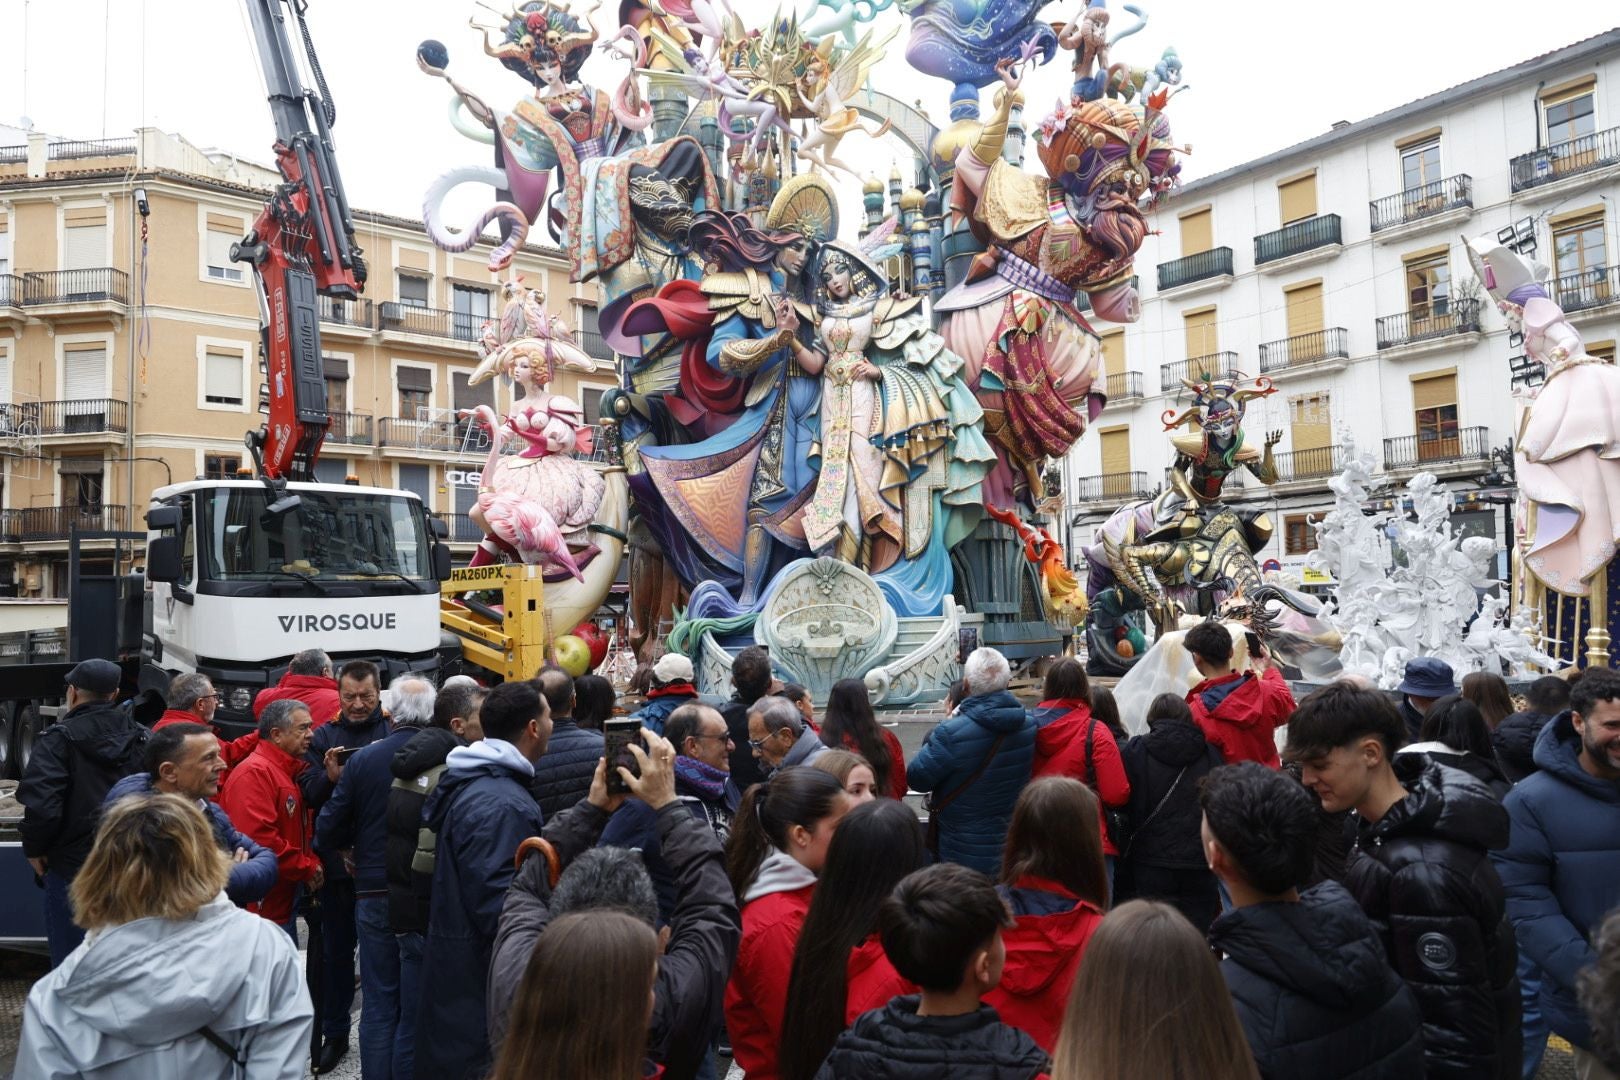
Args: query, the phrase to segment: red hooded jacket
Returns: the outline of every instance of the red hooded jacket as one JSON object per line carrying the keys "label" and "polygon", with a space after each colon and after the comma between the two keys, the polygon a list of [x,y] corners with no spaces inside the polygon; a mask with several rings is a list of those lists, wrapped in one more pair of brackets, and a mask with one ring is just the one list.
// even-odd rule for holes
{"label": "red hooded jacket", "polygon": [[277,855],[279,880],[262,902],[249,907],[273,922],[284,923],[294,915],[293,905],[298,883],[309,880],[321,866],[321,860],[313,853],[302,793],[294,778],[307,763],[289,756],[272,742],[260,742],[252,754],[231,773],[220,795],[220,803],[238,830]]}
{"label": "red hooded jacket", "polygon": [[309,708],[314,727],[319,727],[336,718],[341,710],[341,701],[336,680],[323,676],[296,675],[288,672],[276,685],[260,691],[253,702],[253,716],[258,719],[269,704],[277,700],[292,699],[302,702]]}
{"label": "red hooded jacket", "polygon": [[[258,744],[260,737],[258,731],[252,731],[234,740],[228,741],[216,735],[227,771],[221,782],[230,775],[230,771],[247,758]],[[203,723],[200,717],[193,713],[181,710],[168,709],[151,728],[154,732],[175,723]]]}
{"label": "red hooded jacket", "polygon": [[1278,668],[1268,666],[1257,676],[1252,672],[1235,673],[1201,682],[1188,693],[1186,700],[1196,721],[1210,744],[1219,749],[1225,762],[1255,761],[1273,768],[1281,767],[1273,731],[1287,722],[1296,706],[1295,700]]}
{"label": "red hooded jacket", "polygon": [[1016,927],[1002,932],[1007,956],[1001,982],[983,1000],[996,1009],[1004,1023],[1023,1030],[1050,1054],[1054,1050],[1071,989],[1085,946],[1104,917],[1101,911],[1055,882],[1026,876],[1000,890],[1016,914]]}
{"label": "red hooded jacket", "polygon": [[745,896],[741,911],[742,931],[736,959],[724,996],[724,1014],[736,1061],[751,1080],[777,1080],[778,1055],[790,975],[797,941],[810,905],[815,883],[813,874],[784,853],[774,850],[767,858]]}
{"label": "red hooded jacket", "polygon": [[[909,789],[906,772],[903,748],[897,736],[889,729],[880,725],[879,733],[889,757],[890,766],[887,795],[897,800],[903,800]],[[851,734],[846,734],[844,740],[845,748],[857,754],[862,752],[857,740]]]}
{"label": "red hooded jacket", "polygon": [[[1106,724],[1093,720],[1088,703],[1080,701],[1059,699],[1040,703],[1032,713],[1038,725],[1031,778],[1054,775],[1071,777],[1088,785],[1099,796],[1099,826],[1102,830],[1104,854],[1116,856],[1120,853],[1108,837],[1103,807],[1123,807],[1128,803],[1131,789],[1116,740]],[[1088,729],[1092,740],[1091,755],[1095,775],[1090,775],[1086,766]]]}
{"label": "red hooded jacket", "polygon": [[845,1022],[848,1027],[862,1013],[885,1006],[895,997],[919,992],[919,988],[900,975],[888,960],[878,935],[874,933],[850,952],[848,963],[848,981]]}

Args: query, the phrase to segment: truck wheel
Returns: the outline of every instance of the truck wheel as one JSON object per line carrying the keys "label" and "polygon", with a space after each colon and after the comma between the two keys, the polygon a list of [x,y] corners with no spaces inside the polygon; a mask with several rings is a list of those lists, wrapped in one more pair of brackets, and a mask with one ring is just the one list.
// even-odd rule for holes
{"label": "truck wheel", "polygon": [[37,731],[38,712],[36,702],[19,702],[13,704],[13,718],[10,745],[10,765],[16,777],[21,778],[25,772],[30,760]]}
{"label": "truck wheel", "polygon": [[0,702],[0,779],[20,779],[20,769],[14,769],[15,757],[12,751],[15,725],[15,710],[17,702]]}

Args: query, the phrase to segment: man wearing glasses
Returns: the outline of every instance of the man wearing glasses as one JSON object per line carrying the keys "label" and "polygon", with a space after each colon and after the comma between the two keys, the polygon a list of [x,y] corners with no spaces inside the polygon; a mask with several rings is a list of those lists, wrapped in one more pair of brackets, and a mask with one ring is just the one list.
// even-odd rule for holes
{"label": "man wearing glasses", "polygon": [[[208,677],[198,673],[179,674],[172,680],[166,695],[167,709],[152,727],[153,733],[175,723],[202,724],[212,729],[212,722],[219,703],[219,696]],[[229,770],[252,753],[260,738],[258,731],[254,730],[232,741],[219,738],[220,756],[227,770],[220,780],[221,785],[229,774]]]}

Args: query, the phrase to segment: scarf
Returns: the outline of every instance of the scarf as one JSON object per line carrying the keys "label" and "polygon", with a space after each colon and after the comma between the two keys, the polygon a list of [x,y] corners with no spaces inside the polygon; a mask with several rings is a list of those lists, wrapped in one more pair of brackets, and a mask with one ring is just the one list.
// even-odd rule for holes
{"label": "scarf", "polygon": [[674,769],[677,780],[688,786],[702,798],[708,800],[715,800],[723,797],[729,776],[727,771],[719,769],[699,760],[683,755],[678,755],[675,760]]}
{"label": "scarf", "polygon": [[662,687],[655,687],[648,690],[645,696],[648,700],[664,696],[677,694],[689,696],[697,696],[697,691],[691,682],[675,682]]}

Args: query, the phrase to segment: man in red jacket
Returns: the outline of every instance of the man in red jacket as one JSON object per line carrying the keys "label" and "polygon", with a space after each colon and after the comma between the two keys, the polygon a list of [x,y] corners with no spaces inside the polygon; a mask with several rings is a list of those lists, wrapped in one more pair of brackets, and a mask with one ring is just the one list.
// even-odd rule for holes
{"label": "man in red jacket", "polygon": [[[189,673],[175,676],[166,693],[167,709],[152,728],[154,732],[175,723],[200,723],[211,728],[219,697],[208,677],[199,673]],[[230,771],[249,756],[261,738],[255,730],[229,742],[219,737],[216,730],[221,756],[227,770],[226,779]]]}
{"label": "man in red jacket", "polygon": [[258,913],[295,935],[296,897],[301,882],[316,890],[325,882],[320,858],[311,849],[310,832],[301,790],[293,777],[308,764],[301,758],[309,746],[313,724],[308,708],[296,700],[272,701],[260,719],[260,741],[253,753],[230,775],[219,801],[239,831],[275,853],[279,869],[279,880],[257,907]]}
{"label": "man in red jacket", "polygon": [[1274,769],[1281,766],[1273,731],[1287,722],[1297,704],[1280,672],[1272,666],[1263,648],[1251,658],[1253,671],[1238,672],[1232,669],[1233,641],[1227,625],[1212,620],[1201,623],[1187,632],[1183,641],[1202,679],[1185,697],[1195,719],[1209,743],[1219,749],[1226,764],[1253,760]]}
{"label": "man in red jacket", "polygon": [[308,649],[295,654],[289,664],[288,671],[275,686],[260,691],[252,705],[255,718],[259,718],[266,707],[274,701],[290,699],[303,703],[309,710],[315,727],[319,727],[338,716],[342,708],[338,686],[333,676],[332,662],[327,654],[319,649]]}

